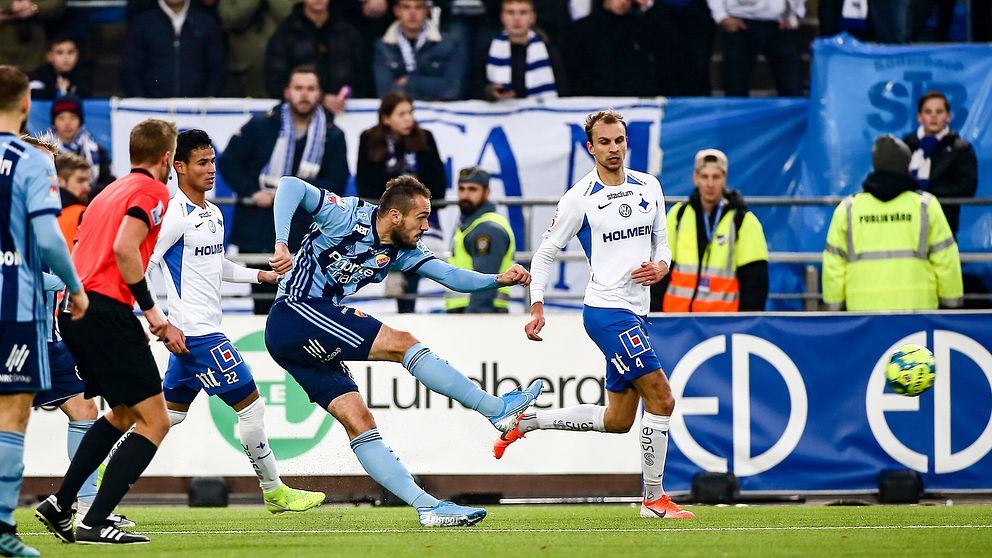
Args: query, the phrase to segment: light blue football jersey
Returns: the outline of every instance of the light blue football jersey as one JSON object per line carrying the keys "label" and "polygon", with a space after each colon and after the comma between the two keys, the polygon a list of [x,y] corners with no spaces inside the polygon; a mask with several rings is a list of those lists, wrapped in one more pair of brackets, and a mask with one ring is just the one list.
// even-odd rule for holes
{"label": "light blue football jersey", "polygon": [[323,190],[320,203],[311,213],[315,221],[294,258],[293,269],[280,281],[277,298],[286,297],[293,300],[324,298],[337,305],[344,298],[355,293],[367,284],[381,282],[391,270],[415,271],[425,263],[436,258],[422,242],[418,241],[416,249],[404,249],[391,245],[382,245],[374,225],[378,208],[355,197],[343,197]]}
{"label": "light blue football jersey", "polygon": [[46,302],[43,290],[43,270],[45,264],[30,224],[31,218],[46,214],[61,214],[61,202],[54,162],[49,155],[12,135],[0,133],[0,217],[4,221],[0,225],[0,320],[24,322],[46,320]]}

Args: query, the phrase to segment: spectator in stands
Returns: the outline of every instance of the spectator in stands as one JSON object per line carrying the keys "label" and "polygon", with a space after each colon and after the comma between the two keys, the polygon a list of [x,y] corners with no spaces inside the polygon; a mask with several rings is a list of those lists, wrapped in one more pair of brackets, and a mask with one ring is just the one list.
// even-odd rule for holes
{"label": "spectator in stands", "polygon": [[543,34],[533,29],[536,19],[533,0],[503,0],[501,15],[504,30],[493,39],[489,47],[486,68],[486,79],[485,98],[491,101],[530,97],[555,98],[563,88],[564,70],[556,49]]}
{"label": "spectator in stands", "polygon": [[446,101],[462,99],[465,91],[469,60],[462,56],[462,48],[456,38],[442,35],[436,24],[428,19],[428,4],[426,0],[398,0],[393,9],[397,19],[376,44],[373,65],[377,94],[381,97],[391,92],[400,91],[417,100]]}
{"label": "spectator in stands", "polygon": [[651,33],[643,11],[650,4],[650,0],[603,0],[602,9],[574,22],[569,29],[563,49],[570,94],[578,96],[656,96],[659,90],[657,66],[654,44],[655,34]]}
{"label": "spectator in stands", "polygon": [[79,65],[79,51],[74,39],[63,36],[57,36],[51,41],[45,57],[46,63],[38,68],[30,74],[32,98],[48,100],[57,98],[66,95],[74,95],[84,98],[91,97],[89,74]]}
{"label": "spectator in stands", "polygon": [[[391,92],[383,97],[378,113],[378,124],[362,133],[359,141],[356,181],[358,196],[375,201],[382,196],[387,181],[401,175],[414,175],[431,191],[431,200],[443,200],[447,187],[447,175],[434,138],[430,131],[420,128],[413,115],[413,98],[401,92]],[[413,272],[405,274],[391,274],[387,279],[387,295],[399,297],[405,295],[410,298],[398,298],[398,312],[403,313],[414,312],[419,275]],[[425,236],[423,241],[439,244],[439,223],[436,212],[432,212],[429,223],[431,228]]]}
{"label": "spectator in stands", "polygon": [[671,272],[652,293],[653,306],[657,309],[659,295],[664,293],[662,309],[667,312],[727,312],[764,310],[769,290],[768,251],[762,227],[755,215],[748,211],[740,192],[727,188],[728,159],[723,152],[715,149],[703,149],[696,154],[693,177],[696,186],[687,203],[676,203],[667,214],[668,241],[672,252]]}
{"label": "spectator in stands", "polygon": [[[303,66],[292,70],[283,93],[284,102],[267,113],[253,117],[231,139],[218,161],[219,170],[225,181],[237,194],[241,202],[236,206],[230,240],[243,253],[271,253],[275,240],[272,206],[280,176],[293,175],[330,192],[343,193],[350,175],[346,157],[346,140],[343,132],[333,124],[332,115],[323,108],[318,74],[313,67]],[[303,236],[313,221],[304,211],[298,210],[293,218],[288,245],[294,253],[299,247]],[[255,313],[266,314],[273,301],[255,299]],[[253,292],[275,293],[274,285],[253,285]]]}
{"label": "spectator in stands", "polygon": [[669,96],[711,96],[711,61],[716,30],[706,0],[656,0],[654,6],[645,13],[657,37],[655,54],[658,65],[660,89],[659,94]]}
{"label": "spectator in stands", "polygon": [[343,19],[332,17],[328,9],[328,0],[305,0],[293,8],[292,12],[279,26],[270,39],[266,50],[265,61],[267,86],[270,96],[278,97],[294,67],[305,65],[316,69],[323,95],[323,107],[334,114],[343,110],[347,99],[351,93],[358,97],[369,97],[372,93],[368,78],[368,55],[361,47],[361,37],[358,31]]}
{"label": "spectator in stands", "polygon": [[863,182],[864,192],[846,197],[835,210],[828,232],[823,258],[822,286],[824,302],[829,309],[858,311],[885,310],[918,310],[960,307],[963,300],[962,276],[958,248],[938,200],[929,193],[917,193],[918,186],[909,173],[911,153],[908,145],[888,134],[875,140],[872,152],[873,170]]}
{"label": "spectator in stands", "polygon": [[[395,20],[393,12],[390,8],[390,0],[335,0],[330,4],[331,18],[337,17],[342,18],[358,30],[362,37],[362,46],[365,53],[372,53],[376,42],[380,39],[388,28]],[[371,61],[367,70],[370,85],[371,83]]]}
{"label": "spectator in stands", "polygon": [[127,96],[156,98],[177,97],[206,97],[220,95],[225,73],[225,48],[222,33],[216,20],[188,0],[162,0],[156,9],[151,9],[136,15],[130,23],[122,60],[124,89]]}
{"label": "spectator in stands", "polygon": [[[496,211],[495,205],[489,201],[490,189],[490,174],[476,166],[460,170],[458,180],[458,204],[461,211],[460,222],[452,237],[451,248],[452,254],[447,263],[460,268],[469,269],[482,273],[499,274],[510,268],[514,264],[515,242],[513,232],[506,218]],[[469,294],[447,290],[444,309],[449,313],[507,313],[509,307],[510,287],[504,287],[497,290],[482,291]]]}
{"label": "spectator in stands", "polygon": [[107,151],[103,146],[99,145],[94,137],[84,125],[84,113],[82,101],[74,95],[66,95],[52,102],[51,112],[52,132],[59,138],[60,146],[60,151],[73,153],[82,157],[92,167],[90,185],[94,196],[115,178],[111,173],[111,159]]}
{"label": "spectator in stands", "polygon": [[57,218],[61,230],[70,251],[74,248],[76,234],[83,213],[90,200],[91,187],[90,183],[91,167],[87,161],[78,155],[68,152],[59,152],[56,157],[56,165],[62,205],[62,212]]}
{"label": "spectator in stands", "polygon": [[32,72],[43,64],[47,45],[45,25],[59,16],[65,8],[66,0],[0,0],[0,65],[13,65],[28,73]]}
{"label": "spectator in stands", "polygon": [[492,40],[499,27],[499,16],[500,2],[493,0],[434,0],[433,5],[440,8],[440,19],[441,31],[445,36],[457,40],[461,48],[461,57],[469,61],[466,79],[466,89],[464,98],[478,99],[483,97],[486,80],[486,70],[484,62]]}
{"label": "spectator in stands", "polygon": [[561,45],[564,40],[566,31],[572,20],[569,0],[541,0],[534,3],[537,21],[535,28],[543,32],[551,44]]}
{"label": "spectator in stands", "polygon": [[713,20],[717,23],[722,36],[723,68],[723,85],[727,97],[749,97],[752,73],[759,53],[764,56],[769,65],[778,95],[794,97],[802,96],[802,37],[799,30],[799,21],[805,14],[805,0],[708,0]]}
{"label": "spectator in stands", "polygon": [[[921,126],[915,131],[902,139],[913,152],[909,168],[920,188],[934,194],[939,199],[954,197],[974,197],[977,190],[977,160],[975,151],[970,143],[948,126],[952,117],[950,104],[946,96],[938,91],[930,91],[919,98],[917,120]],[[952,233],[956,236],[959,228],[960,205],[944,205],[943,210]]]}
{"label": "spectator in stands", "polygon": [[[230,51],[228,63],[228,78],[224,86],[234,95],[266,99],[270,94],[266,87],[265,61],[266,47],[270,38],[281,23],[289,17],[297,0],[224,0],[218,3],[218,12],[222,27],[227,34]],[[271,95],[277,97],[285,81],[283,75],[276,90]]]}

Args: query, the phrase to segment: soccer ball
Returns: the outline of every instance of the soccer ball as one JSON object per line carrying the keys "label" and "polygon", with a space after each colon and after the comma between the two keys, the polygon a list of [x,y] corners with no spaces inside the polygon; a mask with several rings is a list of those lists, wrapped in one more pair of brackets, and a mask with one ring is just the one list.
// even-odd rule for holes
{"label": "soccer ball", "polygon": [[918,396],[932,387],[935,379],[935,360],[933,354],[926,347],[910,344],[901,347],[891,355],[889,362],[886,368],[886,378],[893,391],[899,394],[912,397]]}

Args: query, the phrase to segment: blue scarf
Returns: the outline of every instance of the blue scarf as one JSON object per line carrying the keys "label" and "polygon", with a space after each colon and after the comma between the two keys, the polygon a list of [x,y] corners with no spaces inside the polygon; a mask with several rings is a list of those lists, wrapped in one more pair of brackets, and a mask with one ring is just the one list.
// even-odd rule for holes
{"label": "blue scarf", "polygon": [[[62,151],[70,152],[80,156],[86,160],[90,165],[91,169],[91,184],[95,186],[100,173],[100,169],[101,159],[99,150],[99,146],[92,134],[82,125],[71,143],[62,143]],[[51,133],[55,133],[53,128]]]}
{"label": "blue scarf", "polygon": [[292,165],[295,157],[296,137],[291,111],[288,103],[282,103],[281,108],[281,122],[280,133],[268,162],[262,169],[259,176],[260,188],[273,190],[277,188],[281,177],[294,175],[303,180],[310,181],[319,173],[326,143],[326,117],[323,108],[318,105],[308,126],[305,148],[297,172],[293,173]]}

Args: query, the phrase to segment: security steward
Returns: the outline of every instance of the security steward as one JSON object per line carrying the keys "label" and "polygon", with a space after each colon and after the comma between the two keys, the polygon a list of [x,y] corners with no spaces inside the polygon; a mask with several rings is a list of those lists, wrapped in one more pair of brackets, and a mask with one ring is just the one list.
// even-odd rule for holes
{"label": "security steward", "polygon": [[[515,250],[515,238],[507,219],[497,212],[495,206],[489,201],[490,189],[490,174],[477,166],[460,170],[458,182],[458,204],[461,211],[461,220],[452,237],[452,254],[448,261],[451,265],[484,273],[502,273],[512,266]],[[497,290],[490,290],[468,294],[451,291],[446,292],[445,310],[449,313],[507,313],[509,307],[510,287],[504,287]]]}
{"label": "security steward", "polygon": [[[704,148],[695,155],[693,181],[696,186],[687,203],[676,203],[667,214],[668,239],[673,255],[671,272],[658,290],[663,293],[662,310],[666,312],[730,312],[763,310],[768,296],[768,251],[762,227],[755,215],[748,211],[740,192],[727,188],[728,159],[721,150]],[[660,297],[652,296],[654,306]]]}
{"label": "security steward", "polygon": [[846,197],[835,210],[828,233],[823,258],[822,286],[824,303],[828,309],[860,311],[895,310],[915,310],[960,307],[963,301],[962,275],[958,248],[940,204],[931,193],[916,191],[919,186],[912,178],[909,171],[911,152],[907,145],[890,134],[876,139],[872,152],[873,170],[863,182],[864,192]]}

